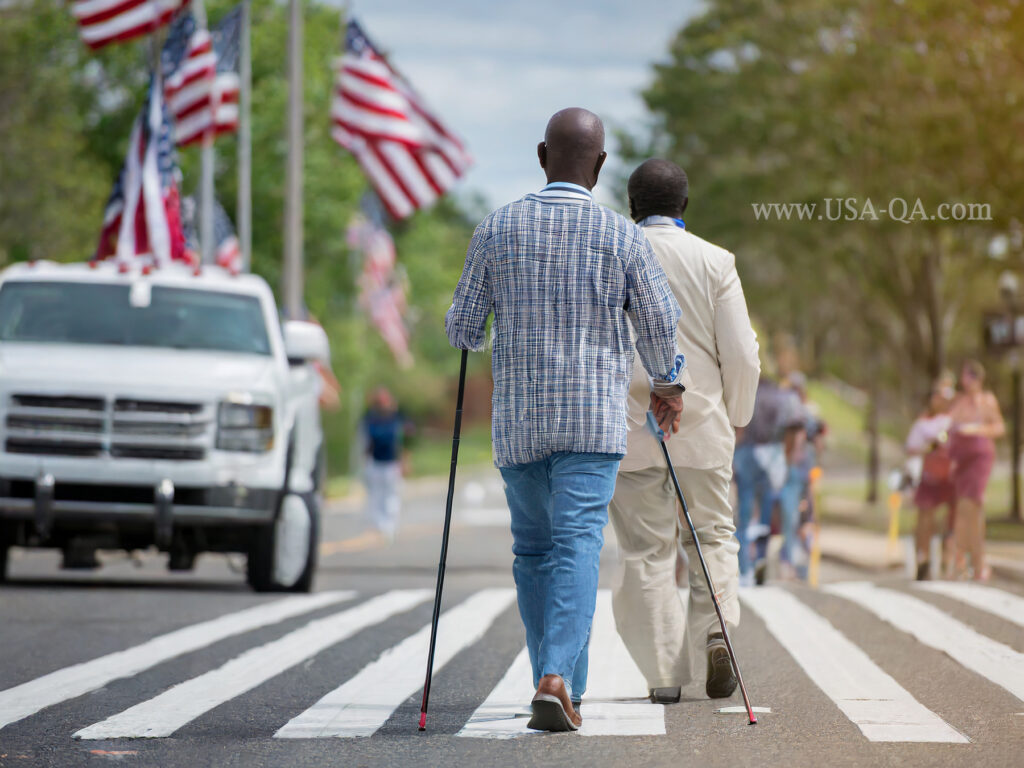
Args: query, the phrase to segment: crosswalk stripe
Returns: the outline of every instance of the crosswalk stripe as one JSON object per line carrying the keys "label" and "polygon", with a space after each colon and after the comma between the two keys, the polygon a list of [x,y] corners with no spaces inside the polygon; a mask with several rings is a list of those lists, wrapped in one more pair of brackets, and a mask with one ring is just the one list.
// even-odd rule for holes
{"label": "crosswalk stripe", "polygon": [[[275,734],[275,738],[344,738],[372,736],[404,701],[422,686],[429,641],[430,624],[419,631],[387,651],[352,678],[321,699],[309,709],[292,719]],[[434,666],[435,672],[440,669],[457,654],[482,638],[495,619],[511,605],[515,598],[514,589],[487,589],[476,593],[444,614],[440,620]]]}
{"label": "crosswalk stripe", "polygon": [[915,582],[917,588],[955,599],[992,614],[1011,623],[1024,627],[1024,598],[1002,590],[977,584],[941,581]]}
{"label": "crosswalk stripe", "polygon": [[79,731],[73,735],[81,739],[102,739],[169,736],[184,725],[217,706],[256,687],[262,683],[365,628],[380,623],[429,599],[431,594],[430,590],[394,590],[352,608],[314,621],[276,640],[243,653],[216,669],[177,685],[150,699]]}
{"label": "crosswalk stripe", "polygon": [[616,630],[612,608],[611,591],[601,590],[598,595],[597,606],[593,623],[589,658],[588,689],[585,695],[585,718],[580,732],[584,735],[665,735],[664,705],[650,703],[646,680],[637,667]]}
{"label": "crosswalk stripe", "polygon": [[[589,736],[624,735],[665,735],[664,706],[648,701],[646,682],[627,651],[615,628],[609,590],[600,590],[591,635],[588,688],[583,701],[583,724],[579,734]],[[457,735],[464,737],[502,739],[512,738],[530,733],[527,729],[529,703],[535,693],[532,683],[532,671],[527,651],[523,649],[507,672]]]}
{"label": "crosswalk stripe", "polygon": [[791,655],[809,677],[861,731],[868,740],[875,742],[932,742],[967,743],[968,739],[924,706],[823,617],[802,603],[791,593],[781,588],[768,586],[741,590],[741,598],[744,604],[762,619],[773,636]]}
{"label": "crosswalk stripe", "polygon": [[497,739],[508,739],[518,737],[528,733],[526,726],[529,716],[529,703],[535,693],[532,683],[532,670],[528,651],[524,646],[502,678],[456,736]]}
{"label": "crosswalk stripe", "polygon": [[830,585],[826,590],[857,603],[888,623],[913,636],[920,642],[930,647],[944,652],[961,665],[1002,687],[1024,701],[1024,655],[1007,646],[979,633],[930,604],[897,591],[876,587],[869,583],[849,582]]}
{"label": "crosswalk stripe", "polygon": [[115,680],[135,675],[166,661],[213,644],[221,640],[350,599],[356,594],[350,591],[331,591],[308,596],[296,596],[257,605],[253,607],[166,633],[136,646],[62,669],[0,692],[0,729],[45,708],[101,688]]}

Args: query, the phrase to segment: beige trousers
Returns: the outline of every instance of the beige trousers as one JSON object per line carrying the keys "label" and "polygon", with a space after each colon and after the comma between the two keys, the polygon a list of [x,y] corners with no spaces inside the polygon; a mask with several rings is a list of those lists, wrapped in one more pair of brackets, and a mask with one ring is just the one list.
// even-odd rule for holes
{"label": "beige trousers", "polygon": [[[683,519],[667,469],[659,467],[620,473],[609,511],[619,545],[621,561],[613,589],[613,608],[617,629],[650,688],[682,686],[693,680],[698,659],[705,647],[707,635],[721,630],[688,527]],[[702,470],[676,467],[676,472],[729,628],[739,624],[737,543],[729,494],[732,466]],[[689,592],[677,589],[676,578],[677,541],[681,541],[688,558]]]}

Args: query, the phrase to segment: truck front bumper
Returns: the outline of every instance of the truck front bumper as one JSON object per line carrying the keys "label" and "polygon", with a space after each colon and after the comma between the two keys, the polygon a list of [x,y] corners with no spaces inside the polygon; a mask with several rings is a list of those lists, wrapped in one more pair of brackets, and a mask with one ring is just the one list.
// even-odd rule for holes
{"label": "truck front bumper", "polygon": [[169,479],[163,479],[154,486],[71,483],[59,483],[51,474],[42,474],[34,480],[16,479],[0,477],[0,519],[30,521],[37,535],[45,539],[55,526],[65,523],[87,528],[92,524],[137,523],[154,526],[154,538],[157,544],[169,543],[174,527],[243,526],[272,523],[276,515],[280,494],[277,489],[248,488],[235,484],[212,488],[176,487]]}

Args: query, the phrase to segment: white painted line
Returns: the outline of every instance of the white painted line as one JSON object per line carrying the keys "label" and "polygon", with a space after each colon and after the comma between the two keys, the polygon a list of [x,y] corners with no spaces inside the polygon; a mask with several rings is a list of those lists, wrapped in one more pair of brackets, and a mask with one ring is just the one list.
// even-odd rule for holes
{"label": "white painted line", "polygon": [[535,692],[532,682],[532,669],[527,649],[524,647],[502,678],[484,701],[477,709],[463,728],[458,732],[456,736],[497,739],[510,739],[530,733],[526,727],[527,719],[521,716],[528,708]]}
{"label": "white painted line", "polygon": [[[586,736],[623,735],[665,735],[664,705],[649,702],[646,682],[617,634],[611,607],[611,592],[602,589],[598,594],[597,605],[591,636],[589,681],[582,705],[583,725],[578,734]],[[527,729],[527,719],[521,716],[535,693],[532,683],[532,672],[527,652],[525,648],[484,702],[457,735],[464,737],[504,739],[536,733]]]}
{"label": "white painted line", "polygon": [[584,695],[584,718],[580,733],[587,736],[612,735],[665,735],[664,705],[651,703],[646,680],[634,662],[615,628],[611,592],[607,590],[600,590],[597,597],[597,607],[592,628],[589,661],[588,689]]}
{"label": "white painted line", "polygon": [[177,685],[152,698],[75,733],[75,739],[102,739],[169,736],[184,725],[217,706],[256,687],[264,682],[367,627],[380,623],[429,599],[433,593],[429,590],[395,590],[347,610],[316,620],[276,640],[243,653],[216,669]]}
{"label": "white painted line", "polygon": [[992,587],[964,582],[932,581],[934,582],[915,582],[916,588],[953,598],[1024,628],[1024,598]]}
{"label": "white painted line", "polygon": [[[742,714],[746,715],[747,711],[745,706],[730,706],[717,709],[715,711],[722,714]],[[753,706],[751,708],[754,713],[768,714],[772,711],[770,707]]]}
{"label": "white painted line", "polygon": [[29,716],[45,708],[101,688],[115,680],[132,676],[166,661],[205,647],[229,637],[234,636],[352,598],[356,593],[349,591],[335,591],[306,596],[297,596],[260,604],[250,608],[182,628],[154,638],[139,645],[59,670],[0,692],[0,728]]}
{"label": "white painted line", "polygon": [[[275,733],[275,738],[346,738],[372,736],[404,701],[421,689],[429,645],[430,624],[389,650],[356,675],[289,722]],[[480,640],[496,618],[515,601],[515,592],[511,589],[487,589],[476,593],[442,616],[438,630],[434,667],[435,673],[460,652]]]}
{"label": "white painted line", "polygon": [[879,588],[869,583],[850,582],[831,585],[826,590],[844,597],[860,605],[895,627],[910,634],[923,644],[946,653],[956,662],[1005,689],[1019,699],[1024,700],[1024,655],[1005,645],[985,636],[926,602],[894,590]]}
{"label": "white painted line", "polygon": [[797,599],[793,594],[781,588],[768,586],[741,590],[740,595],[744,604],[764,621],[769,631],[803,669],[808,676],[861,731],[868,740],[875,742],[931,742],[968,743],[968,739],[920,703],[829,622]]}

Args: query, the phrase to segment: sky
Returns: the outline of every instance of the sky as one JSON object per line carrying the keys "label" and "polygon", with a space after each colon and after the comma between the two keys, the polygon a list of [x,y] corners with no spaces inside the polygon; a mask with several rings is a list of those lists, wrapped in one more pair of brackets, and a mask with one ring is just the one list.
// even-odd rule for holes
{"label": "sky", "polygon": [[[434,0],[354,0],[349,7],[376,45],[382,48],[446,123],[465,140],[476,162],[455,191],[463,199],[479,193],[493,208],[541,187],[545,180],[536,160],[536,148],[550,114],[569,105],[588,108],[602,117],[610,138],[615,128],[642,131],[649,121],[640,93],[651,79],[651,63],[665,59],[669,43],[683,23],[699,9],[699,0]],[[599,200],[612,205],[608,172],[595,191]],[[615,171],[615,145],[609,138],[609,170]]]}

